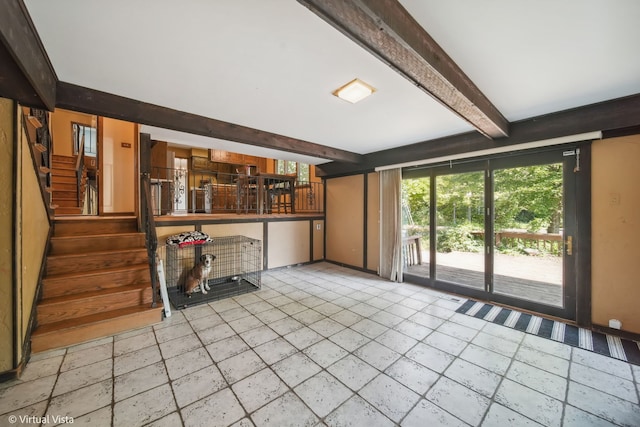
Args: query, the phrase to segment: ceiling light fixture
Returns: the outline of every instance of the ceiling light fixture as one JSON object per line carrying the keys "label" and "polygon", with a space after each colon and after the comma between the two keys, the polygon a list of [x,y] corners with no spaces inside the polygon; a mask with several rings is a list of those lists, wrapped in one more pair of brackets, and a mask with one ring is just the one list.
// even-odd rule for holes
{"label": "ceiling light fixture", "polygon": [[376,89],[370,85],[361,80],[357,78],[344,85],[333,92],[333,94],[339,98],[352,103],[356,103],[369,96],[374,93]]}

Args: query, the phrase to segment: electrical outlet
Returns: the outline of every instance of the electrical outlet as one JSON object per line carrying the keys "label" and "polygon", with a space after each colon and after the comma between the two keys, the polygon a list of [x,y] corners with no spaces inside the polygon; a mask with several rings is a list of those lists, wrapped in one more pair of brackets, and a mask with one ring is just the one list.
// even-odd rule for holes
{"label": "electrical outlet", "polygon": [[616,319],[610,319],[609,322],[609,327],[613,329],[617,329],[620,330],[622,325],[621,321]]}

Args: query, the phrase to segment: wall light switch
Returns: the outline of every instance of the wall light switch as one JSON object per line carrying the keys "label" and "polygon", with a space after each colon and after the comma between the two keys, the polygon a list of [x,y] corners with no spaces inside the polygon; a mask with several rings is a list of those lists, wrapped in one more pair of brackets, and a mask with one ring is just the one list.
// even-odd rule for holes
{"label": "wall light switch", "polygon": [[316,230],[319,230],[317,231],[321,230],[321,224],[316,224]]}

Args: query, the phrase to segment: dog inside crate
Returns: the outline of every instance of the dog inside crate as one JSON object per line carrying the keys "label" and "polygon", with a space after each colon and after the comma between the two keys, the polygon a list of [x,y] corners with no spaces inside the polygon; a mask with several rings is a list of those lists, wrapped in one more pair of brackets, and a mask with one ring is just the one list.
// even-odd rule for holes
{"label": "dog inside crate", "polygon": [[228,297],[252,291],[260,288],[261,253],[261,241],[241,236],[236,236],[213,238],[206,237],[206,239],[191,241],[185,244],[166,244],[166,278],[168,293],[172,304],[178,308]]}

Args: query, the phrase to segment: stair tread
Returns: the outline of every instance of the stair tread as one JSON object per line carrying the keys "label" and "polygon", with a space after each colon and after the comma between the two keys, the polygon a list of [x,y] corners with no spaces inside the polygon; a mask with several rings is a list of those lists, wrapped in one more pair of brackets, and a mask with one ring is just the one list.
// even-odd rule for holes
{"label": "stair tread", "polygon": [[78,257],[83,257],[89,255],[94,256],[103,254],[126,253],[144,251],[148,250],[144,247],[137,247],[139,248],[117,249],[107,250],[103,250],[92,252],[86,252],[73,254],[69,254],[49,255],[47,259],[69,258]]}
{"label": "stair tread", "polygon": [[86,272],[82,271],[58,274],[50,274],[43,278],[43,281],[49,281],[65,279],[70,279],[80,277],[88,277],[101,275],[106,274],[112,274],[120,272],[135,270],[145,270],[149,269],[149,263],[139,264],[135,264],[127,266],[122,266],[106,268],[99,269]]}
{"label": "stair tread", "polygon": [[106,322],[123,317],[149,311],[162,311],[162,304],[159,302],[157,307],[153,308],[149,304],[145,304],[108,311],[71,319],[66,319],[58,322],[50,323],[38,326],[33,332],[32,337],[36,337],[52,333],[58,333],[62,330],[67,329],[73,329],[80,328],[87,325]]}
{"label": "stair tread", "polygon": [[39,304],[39,306],[49,306],[63,303],[67,303],[79,300],[88,299],[92,299],[98,297],[105,297],[116,294],[123,293],[132,293],[139,292],[151,287],[151,283],[142,283],[140,284],[134,284],[124,285],[112,288],[70,294],[48,298],[42,299]]}
{"label": "stair tread", "polygon": [[108,233],[92,234],[76,235],[72,235],[52,236],[51,240],[60,240],[83,239],[99,238],[112,237],[122,238],[125,237],[137,237],[145,234],[142,232],[121,232],[117,233]]}
{"label": "stair tread", "polygon": [[[125,215],[121,216],[92,216],[83,218],[83,220],[91,221],[104,222],[115,221],[120,222],[126,220],[137,220],[137,217],[133,215]],[[77,218],[69,218],[62,221],[77,221]]]}

